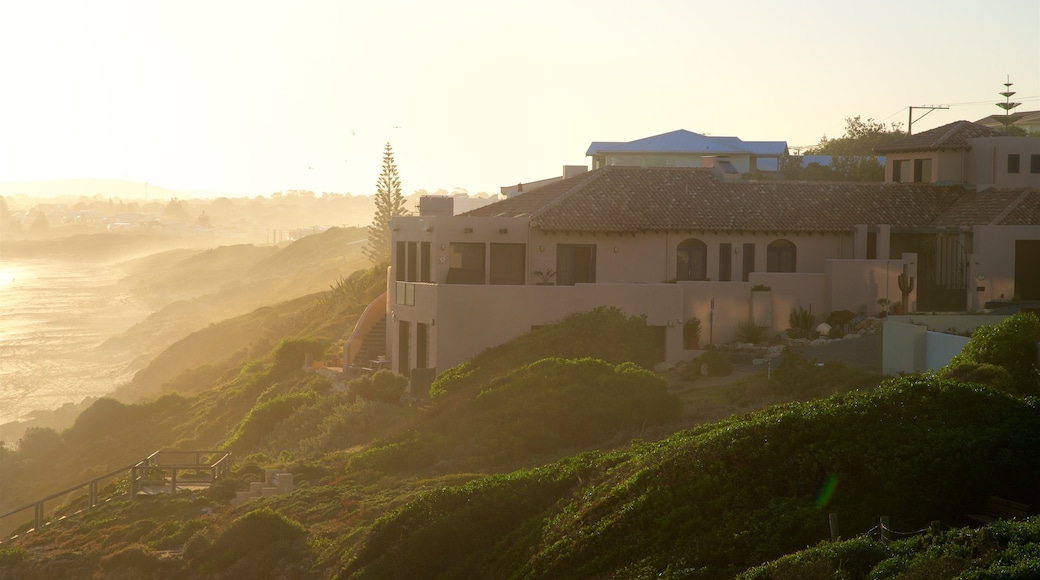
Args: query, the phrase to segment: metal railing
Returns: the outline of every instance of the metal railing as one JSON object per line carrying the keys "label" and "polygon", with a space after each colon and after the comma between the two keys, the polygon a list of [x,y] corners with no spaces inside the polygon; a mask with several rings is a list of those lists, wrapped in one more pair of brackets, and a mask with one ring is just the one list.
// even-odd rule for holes
{"label": "metal railing", "polygon": [[[208,486],[231,472],[231,453],[222,451],[156,451],[143,460],[131,465],[119,468],[90,480],[51,494],[39,500],[0,514],[0,520],[33,509],[33,528],[28,531],[38,530],[48,523],[45,504],[86,489],[85,507],[72,513],[77,513],[94,508],[103,503],[115,499],[136,497],[150,486],[161,485],[163,493],[171,493],[177,490],[179,472],[194,471],[191,477],[181,476],[181,485]],[[128,479],[129,487],[127,491],[119,491],[108,497],[101,497],[102,484],[124,477]],[[58,521],[68,516],[60,516]],[[76,500],[85,498],[80,496]]]}

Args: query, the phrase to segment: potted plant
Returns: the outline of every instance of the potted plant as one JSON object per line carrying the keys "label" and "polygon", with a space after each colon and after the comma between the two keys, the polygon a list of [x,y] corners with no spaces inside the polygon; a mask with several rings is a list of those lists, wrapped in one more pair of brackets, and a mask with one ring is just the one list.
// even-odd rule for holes
{"label": "potted plant", "polygon": [[684,349],[689,350],[696,350],[699,346],[699,338],[701,327],[700,319],[693,317],[686,321],[683,327],[683,331]]}
{"label": "potted plant", "polygon": [[877,303],[881,308],[878,314],[878,317],[885,317],[887,314],[887,307],[890,302],[887,298],[877,298]]}
{"label": "potted plant", "polygon": [[533,273],[540,279],[535,285],[554,285],[554,280],[556,271],[552,269],[548,269],[544,270],[539,270]]}

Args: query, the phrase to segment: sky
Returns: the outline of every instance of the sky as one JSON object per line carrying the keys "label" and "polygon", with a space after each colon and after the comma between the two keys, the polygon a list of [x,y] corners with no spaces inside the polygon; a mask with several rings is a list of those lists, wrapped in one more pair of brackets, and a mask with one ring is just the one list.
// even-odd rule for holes
{"label": "sky", "polygon": [[791,147],[813,145],[823,136],[840,137],[850,115],[906,126],[909,105],[950,105],[914,121],[914,133],[962,119],[973,121],[1002,111],[995,106],[1009,76],[1020,111],[1040,109],[1040,3],[1036,0],[878,0],[868,3],[803,0],[756,0],[727,4],[690,0],[530,0],[502,3],[485,0],[391,1],[51,0],[0,0],[0,184],[35,180],[101,178],[145,182],[198,195],[262,195],[294,189],[362,195],[374,193],[386,142],[391,144],[405,195],[420,189],[496,193],[501,187],[560,175],[563,165],[588,165],[585,153],[591,141],[628,141],[680,129],[747,140],[787,141]]}

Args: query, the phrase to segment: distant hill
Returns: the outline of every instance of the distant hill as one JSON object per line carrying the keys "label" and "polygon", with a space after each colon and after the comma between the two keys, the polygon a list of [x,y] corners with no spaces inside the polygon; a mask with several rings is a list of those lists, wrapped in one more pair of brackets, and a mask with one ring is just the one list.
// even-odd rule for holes
{"label": "distant hill", "polygon": [[0,183],[0,196],[16,196],[20,194],[40,198],[94,196],[99,194],[106,198],[117,197],[124,199],[156,199],[167,200],[173,198],[195,197],[191,192],[181,191],[154,184],[112,179],[89,178],[91,179],[69,179],[30,181]]}

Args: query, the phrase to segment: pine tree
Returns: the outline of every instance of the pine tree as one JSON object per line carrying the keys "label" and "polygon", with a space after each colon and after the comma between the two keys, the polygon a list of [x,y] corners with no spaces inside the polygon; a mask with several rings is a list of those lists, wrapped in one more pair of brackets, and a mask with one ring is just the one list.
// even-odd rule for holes
{"label": "pine tree", "polygon": [[375,265],[388,264],[391,256],[391,238],[388,223],[393,217],[407,214],[405,199],[402,194],[398,172],[394,159],[391,146],[388,141],[385,146],[383,158],[382,171],[377,181],[377,189],[374,198],[376,209],[372,224],[368,228],[368,242],[363,252]]}

